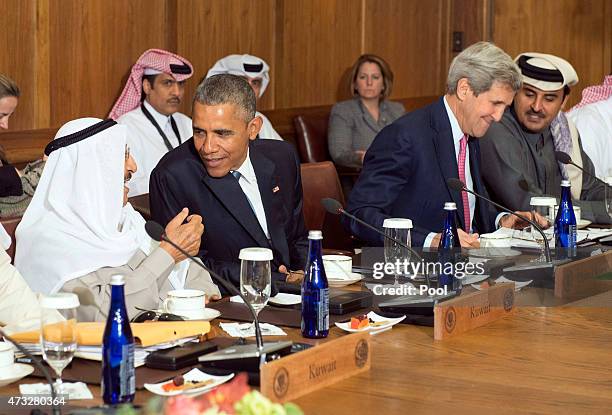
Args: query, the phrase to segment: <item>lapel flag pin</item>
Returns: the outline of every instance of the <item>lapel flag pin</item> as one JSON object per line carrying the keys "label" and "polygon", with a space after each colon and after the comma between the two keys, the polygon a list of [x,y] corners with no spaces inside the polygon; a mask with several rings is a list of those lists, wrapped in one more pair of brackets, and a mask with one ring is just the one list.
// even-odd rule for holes
{"label": "lapel flag pin", "polygon": [[279,186],[275,186],[272,190],[273,193],[275,193],[279,191],[280,190]]}

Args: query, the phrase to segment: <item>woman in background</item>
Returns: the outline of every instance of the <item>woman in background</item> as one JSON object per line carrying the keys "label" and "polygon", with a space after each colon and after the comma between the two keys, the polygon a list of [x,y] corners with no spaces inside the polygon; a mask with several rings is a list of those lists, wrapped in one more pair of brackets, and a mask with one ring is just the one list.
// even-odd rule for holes
{"label": "woman in background", "polygon": [[366,151],[380,130],[391,123],[404,114],[405,110],[401,103],[386,100],[391,93],[393,81],[393,74],[388,64],[381,57],[371,54],[365,54],[360,56],[352,67],[350,81],[350,89],[354,97],[350,100],[339,102],[333,106],[330,116],[328,135],[328,145],[331,156],[335,163],[342,166],[359,167],[363,164],[363,158]]}
{"label": "woman in background", "polygon": [[[0,147],[0,218],[15,217],[22,216],[31,200],[41,175],[45,163],[43,158],[28,164],[21,172],[9,164],[5,157],[4,150]],[[20,94],[20,90],[14,81],[4,75],[0,74],[0,129],[4,130],[8,129],[10,117],[17,107]]]}

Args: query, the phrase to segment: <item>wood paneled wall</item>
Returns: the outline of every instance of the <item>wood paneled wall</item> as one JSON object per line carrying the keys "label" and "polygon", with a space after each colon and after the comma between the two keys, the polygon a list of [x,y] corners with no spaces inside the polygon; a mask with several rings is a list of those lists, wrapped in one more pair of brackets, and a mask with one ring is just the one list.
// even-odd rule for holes
{"label": "wood paneled wall", "polygon": [[217,59],[230,53],[248,53],[262,57],[271,66],[271,82],[259,105],[261,109],[299,107],[331,104],[347,97],[346,76],[354,60],[363,52],[378,53],[389,61],[395,73],[395,97],[409,97],[441,94],[443,89],[446,67],[448,63],[448,25],[451,0],[435,0],[428,2],[415,0],[185,0],[0,0],[0,71],[14,78],[22,88],[22,99],[11,123],[11,130],[57,127],[73,118],[84,116],[105,117],[123,87],[131,66],[141,53],[148,48],[162,48],[173,51],[189,59],[195,67],[195,74],[187,83],[183,111],[188,113],[195,86]]}
{"label": "wood paneled wall", "polygon": [[578,74],[580,81],[572,90],[566,107],[568,108],[580,101],[582,89],[587,86],[601,83],[604,75],[612,73],[612,0],[493,0],[493,41],[505,50],[513,57],[522,52],[538,52],[554,54],[565,59],[572,64]]}
{"label": "wood paneled wall", "polygon": [[490,37],[512,55],[530,49],[560,54],[575,65],[581,79],[578,90],[586,85],[599,82],[604,74],[610,72],[612,61],[612,0],[352,0],[0,0],[0,71],[14,78],[22,88],[22,98],[11,123],[12,130],[56,127],[73,118],[84,116],[105,117],[123,87],[131,66],[141,53],[148,48],[162,48],[173,51],[189,59],[195,65],[195,74],[187,83],[183,111],[187,113],[196,84],[218,58],[231,53],[250,53],[264,58],[271,67],[271,82],[260,104],[260,109],[268,109],[328,105],[348,96],[346,81],[349,68],[360,53],[378,53],[389,62],[395,74],[393,99],[442,94],[448,65],[451,58],[451,33],[458,30],[464,32],[465,45]]}

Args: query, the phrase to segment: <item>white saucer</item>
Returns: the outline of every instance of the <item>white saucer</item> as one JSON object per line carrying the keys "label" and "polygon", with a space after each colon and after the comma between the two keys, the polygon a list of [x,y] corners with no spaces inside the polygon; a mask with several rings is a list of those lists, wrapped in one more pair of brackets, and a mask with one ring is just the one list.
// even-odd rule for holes
{"label": "white saucer", "polygon": [[215,309],[209,308],[204,308],[200,310],[195,310],[187,315],[183,315],[179,312],[171,312],[160,309],[156,312],[165,313],[169,313],[178,315],[184,318],[185,320],[190,321],[198,320],[199,321],[203,320],[204,321],[209,321],[220,316],[221,312]]}
{"label": "white saucer", "polygon": [[363,276],[358,273],[352,272],[346,276],[330,275],[327,276],[328,282],[329,287],[343,287],[357,282],[363,279]]}
{"label": "white saucer", "polygon": [[589,226],[592,222],[588,220],[584,219],[580,219],[577,224],[577,229],[583,229]]}
{"label": "white saucer", "polygon": [[211,381],[211,383],[207,385],[198,388],[190,389],[183,391],[179,390],[171,391],[163,391],[163,385],[173,381],[171,380],[153,384],[145,383],[144,386],[147,390],[155,394],[163,396],[174,396],[184,394],[191,396],[198,395],[208,391],[228,381],[234,377],[234,373],[224,376],[216,376],[205,373],[196,368],[182,375],[186,381]]}
{"label": "white saucer", "polygon": [[2,387],[19,380],[30,374],[34,371],[33,367],[29,365],[18,363],[16,363],[8,368],[2,368],[0,371],[0,387]]}
{"label": "white saucer", "polygon": [[301,295],[296,294],[282,293],[278,293],[275,297],[270,297],[269,302],[271,305],[287,306],[299,304],[301,303]]}

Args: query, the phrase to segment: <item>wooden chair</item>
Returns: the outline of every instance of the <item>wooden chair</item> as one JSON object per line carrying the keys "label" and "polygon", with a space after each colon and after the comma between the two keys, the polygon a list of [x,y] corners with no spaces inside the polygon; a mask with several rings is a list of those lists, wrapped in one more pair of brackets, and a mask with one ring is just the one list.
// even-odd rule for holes
{"label": "wooden chair", "polygon": [[345,201],[336,170],[333,163],[329,161],[315,163],[301,163],[301,169],[303,193],[303,208],[306,228],[310,230],[323,230],[323,245],[326,250],[341,250],[350,255],[353,251],[353,241],[350,235],[344,228],[340,222],[340,216],[327,213],[321,203],[322,198],[334,198],[344,205]]}

